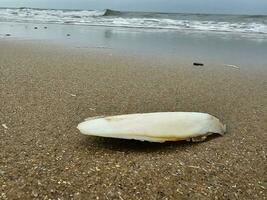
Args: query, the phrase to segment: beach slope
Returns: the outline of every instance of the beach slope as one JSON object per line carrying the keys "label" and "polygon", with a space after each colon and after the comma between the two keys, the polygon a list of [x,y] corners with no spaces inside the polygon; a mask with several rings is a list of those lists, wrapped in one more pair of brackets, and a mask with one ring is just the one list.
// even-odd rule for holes
{"label": "beach slope", "polygon": [[[143,58],[112,54],[111,50],[95,51],[25,42],[7,41],[1,40],[0,45],[0,159],[0,199],[169,199],[266,199],[266,148],[267,144],[266,131],[266,122],[267,89],[266,84],[267,68],[257,66],[234,68],[216,65],[206,65],[202,67],[195,67],[190,63],[181,63],[174,61],[164,61],[159,59]],[[227,134],[222,137],[213,137],[202,143],[178,142],[169,142],[162,144],[124,140],[99,138],[81,135],[75,127],[86,118],[101,115],[111,115],[146,112],[165,112],[168,111],[204,112],[214,115],[223,121],[228,127]]]}

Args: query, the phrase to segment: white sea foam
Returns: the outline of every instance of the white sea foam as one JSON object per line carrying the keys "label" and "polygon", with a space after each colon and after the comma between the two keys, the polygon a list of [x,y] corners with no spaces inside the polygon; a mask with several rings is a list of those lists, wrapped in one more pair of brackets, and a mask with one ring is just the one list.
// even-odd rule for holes
{"label": "white sea foam", "polygon": [[[25,8],[20,9],[2,8],[0,11],[0,21],[25,22],[44,23],[75,24],[93,26],[110,26],[119,27],[140,28],[186,30],[211,31],[220,32],[246,33],[261,34],[267,34],[267,16],[262,17],[258,16],[249,18],[248,16],[233,16],[209,15],[171,14],[164,14],[146,13],[142,14],[138,13],[124,13],[108,10],[99,11],[97,10],[92,11],[84,10],[49,10]],[[231,19],[235,18],[235,20]]]}

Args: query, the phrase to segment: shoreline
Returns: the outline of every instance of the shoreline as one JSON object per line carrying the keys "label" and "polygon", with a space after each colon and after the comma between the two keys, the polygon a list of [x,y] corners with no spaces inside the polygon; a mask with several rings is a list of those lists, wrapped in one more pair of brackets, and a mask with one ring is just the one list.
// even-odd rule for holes
{"label": "shoreline", "polygon": [[[38,41],[43,43],[69,46],[71,48],[83,48],[105,50],[111,50],[120,54],[124,54],[148,57],[155,57],[167,60],[167,59],[185,62],[201,62],[205,63],[210,62],[214,64],[245,66],[266,66],[267,62],[264,52],[267,52],[267,38],[247,37],[240,35],[197,32],[169,31],[134,29],[107,27],[93,27],[74,25],[46,24],[24,23],[16,23],[2,22],[0,25],[1,29],[0,34],[4,40],[21,40]],[[10,36],[5,36],[5,34],[10,34]]]}
{"label": "shoreline", "polygon": [[[194,67],[190,61],[185,63],[167,59],[132,56],[116,53],[112,50],[99,51],[70,48],[36,42],[0,41],[0,117],[1,123],[7,126],[0,126],[0,139],[2,150],[0,154],[0,167],[1,197],[11,199],[19,198],[24,199],[34,198],[89,199],[146,199],[150,198],[169,199],[188,198],[219,199],[223,198],[262,199],[266,198],[264,180],[266,156],[266,100],[266,67],[253,66],[237,69],[210,64],[203,67]],[[172,142],[161,144],[122,140],[87,137],[80,134],[75,126],[85,118],[93,116],[157,111],[183,111],[206,112],[217,117],[227,124],[228,132],[224,137],[216,137],[202,143]]]}

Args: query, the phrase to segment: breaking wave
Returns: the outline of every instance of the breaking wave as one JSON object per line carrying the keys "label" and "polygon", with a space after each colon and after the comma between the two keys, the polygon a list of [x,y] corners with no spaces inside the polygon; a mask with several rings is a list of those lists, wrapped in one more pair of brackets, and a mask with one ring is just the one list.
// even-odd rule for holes
{"label": "breaking wave", "polygon": [[108,9],[104,10],[67,10],[47,9],[25,8],[0,8],[0,21],[17,22],[43,23],[72,24],[92,26],[103,26],[122,27],[150,29],[161,29],[184,30],[210,31],[219,32],[245,33],[262,34],[267,34],[267,16],[259,15],[252,16],[246,15],[224,15],[202,14],[185,14],[163,13],[135,12],[122,12]]}

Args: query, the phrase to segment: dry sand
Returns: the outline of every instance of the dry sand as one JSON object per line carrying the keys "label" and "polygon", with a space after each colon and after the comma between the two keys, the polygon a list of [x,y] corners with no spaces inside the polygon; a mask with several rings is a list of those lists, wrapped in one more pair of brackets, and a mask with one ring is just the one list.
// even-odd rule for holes
{"label": "dry sand", "polygon": [[[148,60],[138,58],[134,56],[112,55],[108,51],[96,52],[89,50],[78,50],[40,44],[6,41],[0,41],[0,140],[1,144],[0,161],[0,199],[135,199],[266,199],[266,169],[267,121],[266,117],[267,93],[267,66],[236,69],[217,65],[207,65],[203,67],[195,67],[189,64],[161,60],[157,58]],[[161,144],[122,140],[87,137],[80,134],[76,128],[77,124],[85,118],[98,115],[108,115],[156,111],[193,111],[206,112],[216,116],[228,125],[228,134],[224,137],[213,137],[202,143],[172,142]]]}

